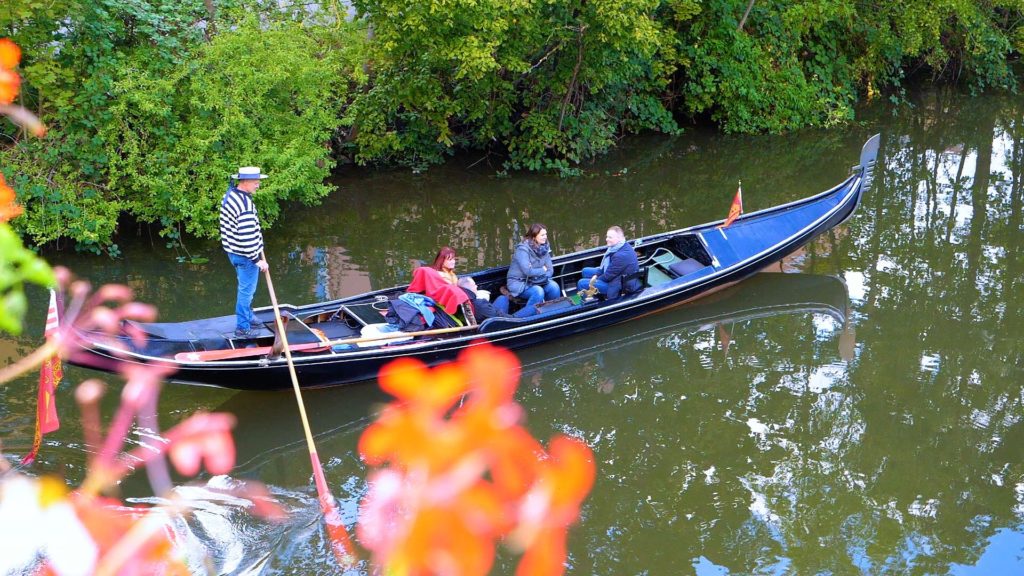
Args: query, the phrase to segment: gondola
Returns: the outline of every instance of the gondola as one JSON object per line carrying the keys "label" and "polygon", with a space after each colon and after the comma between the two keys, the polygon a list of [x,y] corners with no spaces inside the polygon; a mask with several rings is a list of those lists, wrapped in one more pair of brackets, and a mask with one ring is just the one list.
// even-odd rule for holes
{"label": "gondola", "polygon": [[[301,306],[283,305],[281,311],[289,320],[286,334],[300,386],[310,388],[345,384],[374,378],[382,366],[398,357],[415,357],[431,365],[453,359],[460,350],[486,341],[515,350],[637,318],[697,299],[743,280],[772,265],[851,217],[871,182],[881,138],[877,134],[864,143],[859,162],[845,181],[812,197],[744,215],[722,228],[723,220],[631,240],[641,264],[642,289],[610,300],[577,292],[576,284],[584,267],[598,265],[605,250],[604,246],[558,256],[553,260],[554,276],[566,296],[541,306],[539,313],[527,318],[489,318],[476,325],[470,318],[452,318],[456,326],[407,332],[387,332],[385,318],[389,303],[405,293],[408,286],[398,286],[340,299]],[[291,387],[285,355],[280,355],[272,308],[256,309],[255,314],[262,325],[249,338],[234,337],[234,315],[175,323],[132,323],[131,331],[147,335],[147,342],[140,346],[127,336],[113,339],[97,334],[79,333],[83,353],[73,355],[73,364],[103,370],[113,367],[113,362],[158,363],[175,367],[171,381],[248,390],[270,390]],[[497,295],[505,280],[507,267],[496,267],[471,274],[479,287]]]}

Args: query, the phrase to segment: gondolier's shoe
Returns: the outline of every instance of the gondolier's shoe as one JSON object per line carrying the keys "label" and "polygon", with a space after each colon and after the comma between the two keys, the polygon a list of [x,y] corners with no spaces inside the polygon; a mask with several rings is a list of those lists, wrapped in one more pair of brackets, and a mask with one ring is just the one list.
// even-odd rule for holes
{"label": "gondolier's shoe", "polygon": [[256,335],[256,331],[250,328],[251,329],[236,329],[233,333],[236,338],[251,338]]}

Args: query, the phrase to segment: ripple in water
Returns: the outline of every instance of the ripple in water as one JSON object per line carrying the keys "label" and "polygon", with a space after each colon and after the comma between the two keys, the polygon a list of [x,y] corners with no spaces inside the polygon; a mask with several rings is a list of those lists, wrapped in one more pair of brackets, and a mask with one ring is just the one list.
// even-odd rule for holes
{"label": "ripple in water", "polygon": [[[188,485],[175,487],[175,495],[187,503],[193,513],[171,522],[180,547],[193,573],[207,573],[240,575],[263,574],[297,574],[338,573],[337,564],[324,539],[321,509],[316,495],[267,485],[269,494],[285,512],[287,518],[278,524],[252,515],[253,504],[251,500],[226,493],[242,484],[239,480],[226,476],[216,476],[205,485]],[[138,498],[134,503],[165,504],[165,500],[157,498]]]}

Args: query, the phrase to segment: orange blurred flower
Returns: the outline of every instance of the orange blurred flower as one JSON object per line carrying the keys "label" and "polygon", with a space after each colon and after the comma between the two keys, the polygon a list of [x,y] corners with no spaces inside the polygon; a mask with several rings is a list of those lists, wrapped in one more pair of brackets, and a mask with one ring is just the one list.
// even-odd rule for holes
{"label": "orange blurred flower", "polygon": [[16,124],[21,126],[34,135],[40,138],[46,134],[47,129],[37,116],[23,107],[12,104],[19,93],[22,78],[13,69],[20,63],[21,55],[21,50],[14,42],[7,38],[0,38],[0,115],[6,116]]}
{"label": "orange blurred flower", "polygon": [[7,185],[2,173],[0,173],[0,223],[8,221],[22,214],[23,210],[21,206],[16,203],[16,196],[14,190]]}
{"label": "orange blurred flower", "polygon": [[13,69],[19,64],[21,56],[21,50],[13,41],[8,38],[0,38],[0,68]]}
{"label": "orange blurred flower", "polygon": [[518,361],[512,353],[482,342],[462,352],[456,362],[431,369],[415,359],[403,359],[386,366],[380,375],[381,387],[397,397],[359,439],[359,453],[369,465],[384,467],[370,473],[369,490],[361,505],[358,532],[361,543],[370,550],[386,574],[486,574],[491,567],[497,542],[508,537],[525,552],[520,573],[543,575],[563,573],[567,527],[574,522],[595,475],[592,453],[584,443],[563,437],[553,438],[549,455],[521,424],[524,410],[513,400],[520,373]]}
{"label": "orange blurred flower", "polygon": [[566,547],[567,529],[577,518],[582,503],[592,486],[596,472],[592,453],[588,447],[577,440],[564,437],[557,437],[552,440],[550,448],[550,459],[542,466],[538,481],[523,500],[518,530],[513,536],[515,541],[526,550],[523,559],[517,570],[517,575],[550,574],[559,574],[566,559]]}
{"label": "orange blurred flower", "polygon": [[231,431],[235,423],[234,415],[222,413],[200,413],[195,414],[168,432],[167,437],[170,444],[170,458],[176,469],[184,475],[191,476],[199,474],[202,463],[211,474],[227,474],[233,469],[235,462],[236,450]]}
{"label": "orange blurred flower", "polygon": [[0,105],[11,104],[18,94],[21,80],[18,74],[10,70],[0,68]]}
{"label": "orange blurred flower", "polygon": [[20,84],[20,78],[18,74],[12,71],[20,61],[21,53],[20,49],[14,42],[7,38],[0,38],[0,105],[8,104],[12,103],[18,92]]}
{"label": "orange blurred flower", "polygon": [[162,511],[139,507],[126,507],[115,499],[87,496],[75,492],[71,500],[78,517],[99,549],[95,572],[99,574],[145,574],[186,575],[190,572],[177,553],[169,518]]}

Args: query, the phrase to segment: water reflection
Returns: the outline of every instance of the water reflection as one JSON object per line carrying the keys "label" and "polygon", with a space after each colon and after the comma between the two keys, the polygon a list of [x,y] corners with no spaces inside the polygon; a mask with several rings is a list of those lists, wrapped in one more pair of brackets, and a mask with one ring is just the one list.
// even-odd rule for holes
{"label": "water reflection", "polygon": [[[844,323],[845,286],[831,277],[816,298],[792,309],[793,314],[764,317],[755,309],[681,330],[656,331],[651,337],[607,349],[602,360],[585,358],[569,366],[543,370],[543,377],[530,392],[531,422],[543,423],[538,435],[544,437],[558,430],[581,434],[594,448],[602,472],[587,510],[587,519],[579,534],[574,565],[579,573],[621,574],[668,568],[701,557],[738,574],[764,573],[786,555],[787,523],[805,521],[804,512],[779,506],[788,499],[796,506],[809,504],[793,486],[819,466],[809,464],[823,447],[838,451],[857,439],[856,426],[844,427],[855,413],[853,400],[844,391],[849,366],[839,357],[838,346]],[[803,275],[764,275],[749,287],[755,291],[775,285],[774,295],[796,297],[799,287],[778,284]],[[756,302],[756,294],[742,292],[736,302]]]}
{"label": "water reflection", "polygon": [[[618,327],[598,331],[551,346],[537,347],[522,356],[523,372],[520,399],[529,412],[529,424],[551,422],[551,411],[561,400],[578,410],[597,405],[612,406],[620,402],[643,406],[650,391],[638,392],[638,387],[653,375],[640,366],[657,354],[705,356],[717,369],[749,362],[762,363],[753,344],[770,337],[764,327],[781,321],[790,329],[799,328],[809,342],[835,347],[846,318],[847,292],[842,280],[830,276],[797,274],[763,274],[745,283],[691,304],[631,323],[629,333]],[[292,394],[239,393],[235,394],[215,409],[238,414],[237,440],[240,459],[235,476],[257,477],[275,487],[308,485],[310,472]],[[346,389],[314,390],[304,394],[312,427],[321,454],[347,455],[324,462],[330,484],[337,489],[350,523],[354,522],[357,503],[362,494],[365,469],[354,455],[359,434],[369,422],[369,416],[387,397],[374,386],[354,386]],[[223,530],[240,530],[245,537],[268,532],[268,528],[234,517],[232,505],[209,502],[190,524],[187,533],[219,542],[232,540]],[[621,439],[629,432],[632,415],[615,411],[603,415],[603,426],[622,428]],[[248,553],[249,570],[266,561],[283,563],[277,555],[294,552],[281,549],[265,555]],[[612,432],[607,439],[594,439],[600,456],[620,449]],[[691,373],[687,362],[676,362],[672,373],[660,379],[667,383]],[[661,413],[680,400],[664,397],[651,414]],[[237,554],[222,554],[224,563],[230,561],[239,569]],[[287,500],[301,509],[303,499],[292,495]],[[315,494],[305,494],[308,505],[315,507]],[[693,362],[694,370],[704,370],[706,362]],[[581,426],[573,426],[568,432],[585,433]],[[211,515],[220,532],[210,531]],[[236,545],[219,548],[228,550],[248,548]],[[539,433],[545,439],[554,431]],[[322,557],[325,563],[331,562],[329,554]],[[233,516],[226,526],[223,517]]]}
{"label": "water reflection", "polygon": [[[469,170],[455,164],[418,176],[402,173],[339,176],[341,192],[316,209],[293,208],[267,238],[278,296],[295,304],[395,284],[409,277],[409,260],[428,258],[444,243],[459,250],[461,270],[504,263],[511,255],[515,228],[537,219],[547,224],[556,251],[599,243],[598,233],[616,222],[634,236],[723,217],[740,178],[747,211],[787,202],[830,186],[845,174],[866,136],[880,130],[884,137],[874,186],[855,217],[786,262],[783,270],[842,278],[851,299],[845,323],[826,310],[686,325],[682,309],[524,352],[525,382],[519,393],[536,436],[567,432],[588,439],[598,457],[599,480],[570,541],[572,574],[700,573],[1012,573],[1024,571],[1015,549],[1024,531],[1024,425],[1024,340],[1022,234],[1024,227],[1024,102],[1019,98],[969,98],[947,93],[927,93],[905,109],[880,106],[862,111],[863,124],[849,130],[751,137],[691,133],[675,140],[636,138],[577,180],[537,175],[498,179],[482,163]],[[236,396],[229,392],[171,386],[161,400],[162,424],[173,424],[198,407],[226,406],[240,414],[241,476],[262,478],[284,493],[315,497],[293,400],[285,395]],[[233,292],[233,276],[215,244],[191,241],[190,251],[212,257],[209,266],[184,267],[143,239],[123,242],[124,260],[106,261],[65,254],[47,255],[96,281],[128,281],[169,320],[226,314],[223,294]],[[348,520],[364,486],[354,442],[382,395],[369,385],[319,392],[308,402],[331,487],[344,498]],[[44,444],[38,469],[80,480],[85,455],[67,388],[62,388],[60,408],[64,427]],[[31,444],[34,380],[27,377],[0,390],[0,436],[9,452]],[[332,562],[322,547],[281,548],[266,536],[275,571],[294,574],[320,573]],[[42,295],[31,295],[40,319],[23,339],[2,341],[0,353],[13,355],[39,338],[45,306]],[[514,563],[503,556],[495,573],[513,573]],[[72,369],[74,381],[92,374]]]}

